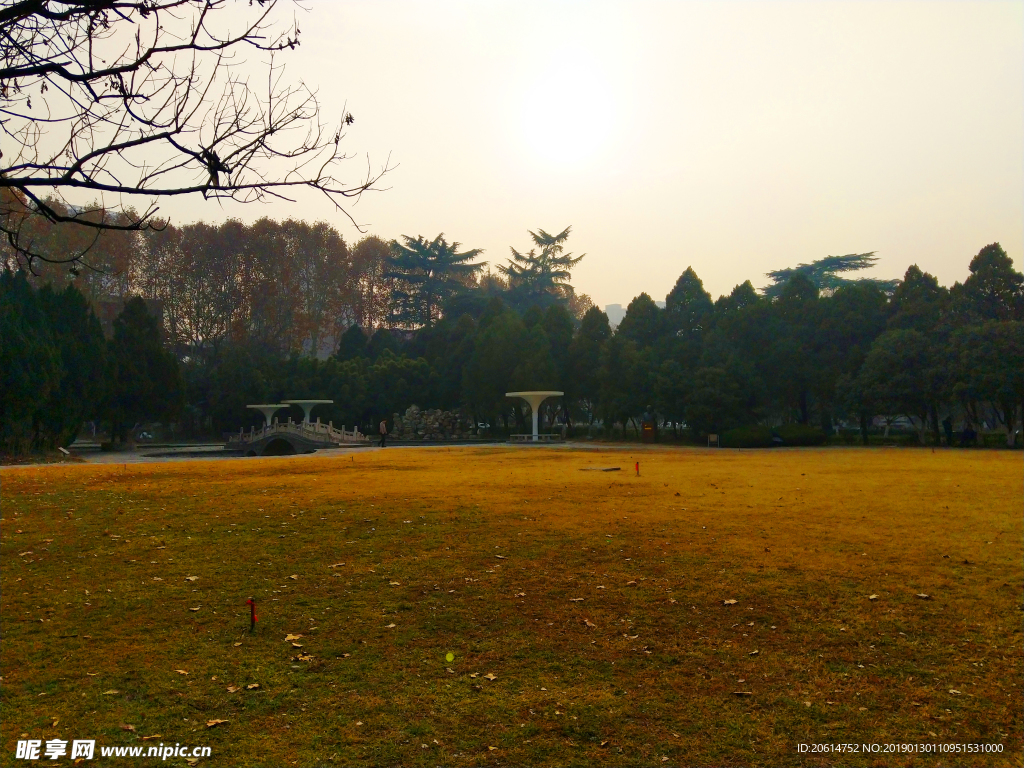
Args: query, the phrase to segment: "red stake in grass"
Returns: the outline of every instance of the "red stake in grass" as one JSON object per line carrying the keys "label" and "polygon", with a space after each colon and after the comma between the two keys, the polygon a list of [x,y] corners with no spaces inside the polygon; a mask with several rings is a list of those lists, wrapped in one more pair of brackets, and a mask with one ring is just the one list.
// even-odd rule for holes
{"label": "red stake in grass", "polygon": [[636,476],[639,477],[640,475],[639,463],[638,460],[635,464]]}
{"label": "red stake in grass", "polygon": [[250,626],[250,633],[253,633],[255,630],[255,626],[258,619],[256,612],[256,604],[253,598],[248,598],[247,603],[250,607],[250,617],[251,621]]}

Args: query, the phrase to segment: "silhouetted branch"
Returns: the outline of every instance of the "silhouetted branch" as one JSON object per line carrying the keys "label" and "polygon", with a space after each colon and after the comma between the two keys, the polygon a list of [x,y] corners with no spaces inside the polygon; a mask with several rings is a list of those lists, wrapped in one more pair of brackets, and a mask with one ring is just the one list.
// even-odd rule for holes
{"label": "silhouetted branch", "polygon": [[[317,94],[301,82],[287,83],[275,56],[300,44],[296,22],[279,31],[271,19],[279,0],[255,0],[255,14],[238,32],[227,31],[228,20],[238,23],[233,0],[80,0],[76,2],[25,0],[0,8],[0,229],[14,250],[31,260],[78,262],[83,252],[60,255],[37,252],[23,233],[25,224],[35,218],[94,229],[143,230],[153,225],[159,197],[189,195],[253,202],[271,199],[292,200],[300,188],[319,190],[354,223],[343,203],[369,189],[389,170],[388,163],[349,182],[337,176],[341,162],[352,158],[340,148],[345,129],[354,119],[345,110],[336,126],[323,123]],[[84,190],[105,196],[150,198],[139,214],[128,204],[102,205],[86,216],[64,196]],[[256,88],[240,70],[242,49],[267,53],[265,83]]]}

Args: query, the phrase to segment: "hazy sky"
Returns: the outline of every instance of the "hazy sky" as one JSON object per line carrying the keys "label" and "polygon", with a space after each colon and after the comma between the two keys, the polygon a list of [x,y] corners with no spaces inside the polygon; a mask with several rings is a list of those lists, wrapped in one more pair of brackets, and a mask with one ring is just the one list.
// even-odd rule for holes
{"label": "hazy sky", "polygon": [[[467,247],[481,247],[492,264],[506,262],[509,246],[528,248],[528,229],[573,227],[570,251],[587,254],[572,281],[598,304],[625,303],[642,291],[662,300],[686,266],[692,266],[715,298],[748,278],[760,288],[766,271],[832,255],[877,250],[877,277],[898,277],[914,262],[946,284],[965,279],[970,258],[984,245],[998,240],[1021,269],[1024,240],[1024,2],[439,2],[312,0],[299,16],[303,44],[287,58],[288,73],[319,89],[324,107],[336,119],[345,104],[356,120],[346,137],[352,179],[390,155],[395,168],[383,182],[388,190],[365,196],[351,212],[371,232],[386,238],[443,233]],[[201,202],[164,204],[178,222],[231,217],[327,219],[353,243],[360,234],[324,203],[311,198],[301,205],[225,206]]]}

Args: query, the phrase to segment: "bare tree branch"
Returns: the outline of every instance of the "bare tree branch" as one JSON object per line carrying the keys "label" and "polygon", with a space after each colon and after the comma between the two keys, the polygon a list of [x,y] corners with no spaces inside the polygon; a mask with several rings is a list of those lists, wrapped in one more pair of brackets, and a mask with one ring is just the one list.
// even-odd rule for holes
{"label": "bare tree branch", "polygon": [[[24,225],[34,219],[98,230],[143,230],[154,225],[158,198],[191,195],[240,201],[292,200],[299,189],[319,190],[354,224],[344,203],[371,189],[390,168],[388,162],[375,171],[371,166],[357,180],[343,180],[336,174],[349,156],[341,148],[345,130],[354,120],[345,109],[336,126],[323,123],[318,95],[301,82],[288,83],[275,56],[300,44],[297,22],[279,28],[273,19],[280,0],[76,0],[19,0],[0,7],[0,229],[11,247],[29,261],[80,262],[84,252],[56,255],[39,251],[24,234]],[[243,51],[262,56],[267,78],[261,86],[252,86],[241,69],[251,70]],[[66,195],[98,194],[101,204],[84,213]],[[239,32],[228,28],[240,18],[236,8],[250,14]],[[139,213],[129,201],[140,197],[149,199]],[[118,196],[117,205],[107,205],[106,196]]]}

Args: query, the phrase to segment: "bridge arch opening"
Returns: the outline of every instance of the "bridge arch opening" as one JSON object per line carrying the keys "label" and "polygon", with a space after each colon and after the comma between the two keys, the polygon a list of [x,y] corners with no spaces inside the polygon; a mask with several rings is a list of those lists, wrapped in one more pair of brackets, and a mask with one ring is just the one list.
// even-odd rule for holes
{"label": "bridge arch opening", "polygon": [[268,456],[272,456],[293,455],[297,453],[295,446],[288,440],[281,438],[275,438],[268,442],[261,455]]}

